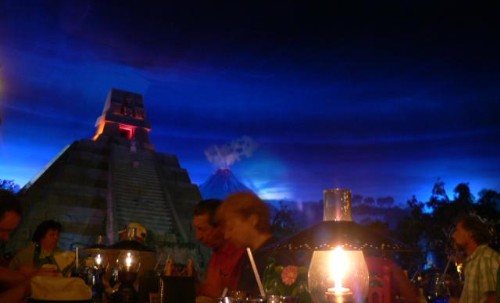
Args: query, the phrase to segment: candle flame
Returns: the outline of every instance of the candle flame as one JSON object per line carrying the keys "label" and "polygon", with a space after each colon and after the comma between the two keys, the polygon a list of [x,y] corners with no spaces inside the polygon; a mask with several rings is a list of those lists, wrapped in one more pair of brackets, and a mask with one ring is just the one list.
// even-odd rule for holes
{"label": "candle flame", "polygon": [[127,256],[125,260],[126,266],[128,268],[130,268],[132,264],[133,260],[133,259],[130,252],[127,252]]}
{"label": "candle flame", "polygon": [[102,258],[100,254],[97,254],[96,258],[95,256],[95,261],[98,266],[100,266],[102,262]]}

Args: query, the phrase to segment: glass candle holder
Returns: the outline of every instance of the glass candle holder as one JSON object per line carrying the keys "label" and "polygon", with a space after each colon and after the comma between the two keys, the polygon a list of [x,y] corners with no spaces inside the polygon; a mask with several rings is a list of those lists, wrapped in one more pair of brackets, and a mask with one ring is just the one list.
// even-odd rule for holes
{"label": "glass candle holder", "polygon": [[368,270],[362,251],[340,251],[336,249],[334,250],[318,251],[314,251],[309,269],[309,278],[308,280],[309,288],[313,302],[358,303],[364,303],[368,294],[369,276]]}
{"label": "glass candle holder", "polygon": [[324,198],[324,221],[352,221],[351,204],[351,191],[347,189],[334,188],[336,189],[330,189],[324,190],[323,194]]}
{"label": "glass candle holder", "polygon": [[140,267],[140,256],[139,252],[135,251],[122,251],[119,255],[116,262],[117,267],[118,271],[118,279],[120,283],[120,286],[116,294],[118,302],[127,303],[137,303],[139,300],[139,296],[134,284],[137,278]]}

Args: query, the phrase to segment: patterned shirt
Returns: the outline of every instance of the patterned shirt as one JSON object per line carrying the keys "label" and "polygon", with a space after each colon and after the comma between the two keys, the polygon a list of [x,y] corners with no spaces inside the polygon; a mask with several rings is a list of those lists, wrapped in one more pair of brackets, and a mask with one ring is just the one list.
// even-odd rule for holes
{"label": "patterned shirt", "polygon": [[485,301],[489,292],[495,292],[497,283],[497,271],[500,265],[500,254],[486,245],[481,245],[465,260],[464,267],[464,276],[465,278],[464,285],[459,303],[480,303]]}

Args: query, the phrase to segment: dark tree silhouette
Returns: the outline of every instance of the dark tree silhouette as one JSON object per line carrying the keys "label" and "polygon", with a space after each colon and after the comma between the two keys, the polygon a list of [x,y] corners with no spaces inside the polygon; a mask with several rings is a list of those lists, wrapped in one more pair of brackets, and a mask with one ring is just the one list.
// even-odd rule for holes
{"label": "dark tree silhouette", "polygon": [[445,182],[441,181],[440,177],[438,179],[434,185],[432,191],[431,199],[430,202],[449,202],[449,198],[444,187],[445,186]]}
{"label": "dark tree silhouette", "polygon": [[[476,211],[479,216],[493,220],[496,219],[492,216],[496,215],[494,211],[492,214],[491,210],[496,209],[497,214],[500,210],[500,193],[493,190],[485,190],[480,191],[478,195],[479,197],[477,201]],[[497,216],[497,222],[500,220]]]}
{"label": "dark tree silhouette", "polygon": [[360,205],[363,201],[363,196],[358,194],[353,194],[352,199],[352,204],[355,205]]}
{"label": "dark tree silhouette", "polygon": [[[450,236],[456,220],[461,214],[476,214],[483,218],[493,229],[498,228],[500,218],[497,203],[500,198],[499,193],[491,190],[483,190],[480,194],[480,199],[476,202],[471,193],[467,183],[461,183],[456,186],[454,192],[454,200],[450,201],[435,199],[434,192],[443,194],[441,190],[434,191],[443,186],[444,182],[439,181],[433,190],[433,195],[429,201],[425,203],[418,201],[414,195],[407,203],[411,211],[409,216],[402,218],[399,222],[396,232],[400,240],[409,244],[420,244],[422,258],[426,250],[431,250],[435,252],[445,261],[450,253],[455,253]],[[492,238],[491,247],[498,248],[498,236]],[[433,212],[425,212],[424,209],[431,209]]]}
{"label": "dark tree silhouette", "polygon": [[19,191],[20,187],[18,184],[16,184],[14,180],[0,179],[0,187],[1,189],[5,189],[15,193],[15,192]]}
{"label": "dark tree silhouette", "polygon": [[393,197],[389,196],[385,197],[381,197],[377,198],[377,204],[380,206],[385,207],[389,207],[393,205],[395,201]]}
{"label": "dark tree silhouette", "polygon": [[373,205],[375,203],[375,199],[372,197],[365,197],[363,201],[364,201],[365,204],[369,205]]}
{"label": "dark tree silhouette", "polygon": [[455,196],[455,201],[462,201],[465,203],[473,203],[474,199],[474,197],[470,191],[470,189],[468,183],[461,183],[456,186],[454,190]]}
{"label": "dark tree silhouette", "polygon": [[288,208],[288,206],[282,201],[280,201],[280,207],[274,215],[271,221],[271,227],[274,235],[279,238],[292,235],[298,231],[298,227],[294,219],[294,212]]}

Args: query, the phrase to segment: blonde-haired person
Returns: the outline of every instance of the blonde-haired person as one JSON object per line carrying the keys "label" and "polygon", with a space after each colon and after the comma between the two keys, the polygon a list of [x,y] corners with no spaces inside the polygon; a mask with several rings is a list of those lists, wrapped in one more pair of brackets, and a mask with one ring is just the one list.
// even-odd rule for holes
{"label": "blonde-haired person", "polygon": [[[271,233],[270,216],[270,212],[267,204],[256,195],[248,192],[240,192],[229,195],[220,206],[217,212],[217,217],[224,229],[225,238],[240,247],[247,247],[251,249],[260,276],[262,276],[271,253],[270,246],[277,241]],[[249,296],[259,296],[259,290],[248,256],[242,259],[242,275],[238,285],[238,290],[245,292]]]}

